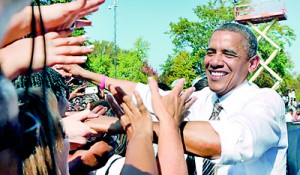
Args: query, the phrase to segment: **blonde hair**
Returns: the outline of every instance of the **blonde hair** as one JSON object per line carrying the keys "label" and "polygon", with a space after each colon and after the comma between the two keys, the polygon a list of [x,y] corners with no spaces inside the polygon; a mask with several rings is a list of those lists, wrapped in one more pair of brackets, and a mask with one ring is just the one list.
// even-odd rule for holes
{"label": "blonde hair", "polygon": [[[33,114],[37,118],[41,125],[40,130],[40,135],[32,152],[29,156],[24,159],[22,163],[22,170],[24,175],[32,175],[49,174],[49,170],[53,170],[53,167],[57,167],[55,168],[58,169],[53,171],[61,174],[57,164],[58,161],[52,161],[49,144],[46,143],[47,139],[44,133],[43,127],[47,124],[50,124],[47,122],[45,122],[47,117],[47,112],[53,124],[53,132],[55,143],[55,147],[56,153],[55,160],[63,150],[64,144],[64,137],[63,139],[64,134],[63,127],[61,121],[61,117],[58,110],[58,103],[56,98],[53,92],[49,90],[46,91],[47,96],[47,100],[46,104],[43,99],[42,88],[34,87],[36,88],[29,88],[27,97],[25,97],[28,102],[26,106],[26,110]],[[46,105],[48,110],[45,111],[43,105]],[[52,162],[55,162],[57,165],[53,166]],[[22,105],[19,107],[22,108]]]}

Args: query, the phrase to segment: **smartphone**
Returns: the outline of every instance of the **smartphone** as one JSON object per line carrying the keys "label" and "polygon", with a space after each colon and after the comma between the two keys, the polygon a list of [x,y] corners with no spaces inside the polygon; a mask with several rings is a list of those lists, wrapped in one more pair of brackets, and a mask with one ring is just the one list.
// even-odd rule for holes
{"label": "smartphone", "polygon": [[89,87],[85,88],[85,94],[91,94],[98,93],[98,87],[96,86],[92,86],[94,87]]}
{"label": "smartphone", "polygon": [[124,115],[124,111],[123,110],[112,95],[110,94],[106,94],[105,97],[108,103],[112,109],[113,111],[117,116],[119,118]]}

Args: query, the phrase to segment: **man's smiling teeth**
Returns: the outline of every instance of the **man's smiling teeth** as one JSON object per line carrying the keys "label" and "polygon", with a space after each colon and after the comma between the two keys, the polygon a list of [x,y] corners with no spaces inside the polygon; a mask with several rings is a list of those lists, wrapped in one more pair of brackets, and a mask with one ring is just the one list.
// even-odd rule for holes
{"label": "man's smiling teeth", "polygon": [[223,72],[211,72],[211,75],[219,77],[220,77],[227,75]]}

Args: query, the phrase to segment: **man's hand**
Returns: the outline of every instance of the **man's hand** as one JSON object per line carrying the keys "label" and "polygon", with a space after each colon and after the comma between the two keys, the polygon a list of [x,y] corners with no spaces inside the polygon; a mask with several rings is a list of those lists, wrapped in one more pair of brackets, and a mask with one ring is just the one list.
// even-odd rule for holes
{"label": "man's hand", "polygon": [[178,128],[185,116],[184,114],[196,100],[196,97],[191,97],[190,99],[190,95],[195,91],[194,87],[188,88],[187,90],[183,90],[184,81],[186,81],[184,79],[180,79],[177,84],[168,95],[162,97],[159,93],[158,87],[157,83],[155,79],[150,77],[148,80],[148,84],[149,84],[152,96],[152,103],[153,109],[155,114],[161,122],[167,122],[171,119],[175,119],[175,124],[178,126]]}

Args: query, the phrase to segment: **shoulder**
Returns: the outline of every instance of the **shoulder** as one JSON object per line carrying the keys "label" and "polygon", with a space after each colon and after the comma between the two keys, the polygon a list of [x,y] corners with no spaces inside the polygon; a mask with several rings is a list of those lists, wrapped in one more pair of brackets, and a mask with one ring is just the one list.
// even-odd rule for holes
{"label": "shoulder", "polygon": [[208,87],[207,87],[203,88],[203,89],[199,91],[195,91],[192,95],[197,97],[198,98],[202,98],[210,96],[214,94],[214,92],[209,89],[211,88]]}
{"label": "shoulder", "polygon": [[278,92],[273,89],[269,88],[261,88],[259,91],[258,95],[262,96],[264,98],[269,101],[276,100],[280,102],[282,102],[283,101],[281,97]]}

